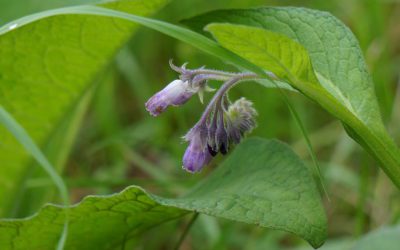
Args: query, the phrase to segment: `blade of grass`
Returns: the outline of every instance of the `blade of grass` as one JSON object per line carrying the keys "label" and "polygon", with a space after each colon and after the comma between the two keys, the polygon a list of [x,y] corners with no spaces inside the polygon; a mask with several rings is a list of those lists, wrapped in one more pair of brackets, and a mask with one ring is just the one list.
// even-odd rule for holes
{"label": "blade of grass", "polygon": [[[63,180],[60,175],[56,172],[54,168],[29,135],[21,125],[0,105],[0,122],[18,141],[33,158],[39,163],[42,168],[50,177],[59,191],[63,202],[66,208],[68,207],[69,203],[69,199],[68,190]],[[65,217],[65,221],[63,231],[57,245],[57,249],[62,250],[64,247],[67,236],[68,230],[68,210],[64,210],[66,211]]]}
{"label": "blade of grass", "polygon": [[324,184],[320,166],[315,153],[307,132],[303,123],[301,120],[299,115],[294,107],[285,93],[282,89],[278,87],[277,83],[272,79],[271,80],[276,86],[278,88],[282,98],[287,106],[290,112],[301,132],[305,140],[308,151],[311,158],[313,162],[314,168],[313,175],[326,197],[327,197],[328,201],[330,201],[330,199],[326,188]]}
{"label": "blade of grass", "polygon": [[85,5],[68,7],[45,11],[26,16],[6,24],[0,28],[0,35],[41,19],[47,18],[53,16],[67,14],[78,14],[95,15],[119,18],[135,22],[142,25],[192,45],[210,54],[237,65],[240,65],[244,67],[248,70],[258,74],[261,76],[266,76],[265,71],[259,67],[251,63],[247,60],[224,48],[212,40],[200,34],[185,28],[165,22],[149,18],[147,18],[123,12],[95,6]]}

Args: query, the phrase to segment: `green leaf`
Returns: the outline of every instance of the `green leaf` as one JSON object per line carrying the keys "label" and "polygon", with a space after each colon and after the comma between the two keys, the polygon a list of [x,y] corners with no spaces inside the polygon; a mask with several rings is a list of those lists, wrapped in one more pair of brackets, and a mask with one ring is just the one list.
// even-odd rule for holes
{"label": "green leaf", "polygon": [[[95,80],[101,70],[107,65],[118,49],[129,39],[135,26],[130,22],[98,16],[69,15],[67,16],[55,16],[17,28],[13,25],[0,35],[0,102],[28,132],[39,146],[44,147],[49,140],[51,135],[62,121],[64,115],[70,111],[79,99]],[[0,217],[10,215],[14,196],[22,183],[30,161],[28,155],[18,143],[4,128],[0,128],[0,161],[2,165],[0,169]],[[148,15],[165,4],[166,0],[132,0],[118,2],[114,1],[103,4],[104,7],[120,10],[141,15]]]}
{"label": "green leaf", "polygon": [[[166,221],[180,217],[186,214],[186,211],[172,207],[163,206],[155,200],[141,188],[132,186],[119,193],[108,196],[88,196],[80,203],[70,208],[69,213],[69,231],[65,249],[118,249],[138,234],[148,229]],[[5,249],[39,249],[43,250],[54,249],[63,226],[64,217],[63,208],[53,205],[46,205],[38,214],[28,219],[12,220],[4,220],[0,222],[0,245]]]}
{"label": "green leaf", "polygon": [[357,241],[351,249],[354,250],[371,250],[380,249],[391,250],[395,250],[399,249],[399,243],[400,227],[398,224],[397,226],[387,227],[381,228],[369,233],[361,238],[361,239]]}
{"label": "green leaf", "polygon": [[168,205],[176,205],[182,208],[196,211],[219,217],[257,224],[261,226],[292,232],[302,237],[315,247],[322,245],[326,236],[326,217],[319,197],[319,193],[308,169],[287,145],[275,140],[268,140],[257,138],[251,138],[242,142],[232,154],[205,180],[197,186],[193,188],[189,194],[180,199],[169,201]]}
{"label": "green leaf", "polygon": [[[88,196],[80,203],[69,208],[70,230],[66,244],[66,249],[112,249],[119,248],[126,242],[133,241],[141,232],[162,222],[180,217],[192,211],[198,212],[214,216],[258,225],[269,228],[287,231],[302,237],[315,247],[321,246],[326,237],[326,219],[317,188],[307,168],[289,147],[277,141],[254,138],[243,141],[221,165],[186,195],[176,199],[168,199],[150,194],[135,186],[129,187],[120,193],[109,196]],[[6,220],[0,221],[0,245],[5,248],[22,249],[51,249],[55,244],[62,227],[64,213],[61,207],[53,205],[47,205],[36,215],[28,219]]]}
{"label": "green leaf", "polygon": [[[304,94],[318,103],[329,112],[342,121],[347,132],[380,162],[382,168],[395,184],[400,188],[400,151],[388,134],[382,122],[372,82],[356,38],[347,27],[329,13],[302,8],[284,7],[286,8],[264,8],[241,10],[224,10],[211,12],[185,21],[185,23],[197,30],[210,23],[226,23],[210,26],[212,33],[222,45],[255,64],[280,76],[285,77],[281,72],[290,71],[293,77],[287,81]],[[304,48],[307,52],[319,84],[315,82],[314,75],[303,77],[295,71],[285,55],[292,52],[293,63],[306,58],[304,54]],[[280,55],[278,60],[282,67],[278,70],[265,60]],[[277,40],[282,36],[292,40],[290,46],[286,42],[276,47]],[[294,51],[293,42],[304,47],[298,51]],[[308,63],[306,59],[300,68],[307,67]],[[233,35],[228,39],[229,33]]]}
{"label": "green leaf", "polygon": [[[319,83],[311,65],[310,59],[306,50],[302,45],[283,35],[265,30],[264,29],[238,25],[226,24],[211,24],[206,27],[206,30],[211,32],[217,38],[218,42],[234,52],[240,52],[241,56],[263,68],[274,73],[278,77],[287,81],[297,83],[296,79],[303,82],[318,85]],[[253,39],[250,40],[241,39],[247,36]],[[230,47],[225,45],[233,43]]]}
{"label": "green leaf", "polygon": [[0,26],[7,22],[11,21],[22,16],[37,12],[42,11],[46,9],[51,9],[81,4],[89,4],[99,2],[98,0],[43,0],[39,1],[35,0],[15,0],[11,1],[5,0],[0,0],[0,6],[3,6],[0,9]]}

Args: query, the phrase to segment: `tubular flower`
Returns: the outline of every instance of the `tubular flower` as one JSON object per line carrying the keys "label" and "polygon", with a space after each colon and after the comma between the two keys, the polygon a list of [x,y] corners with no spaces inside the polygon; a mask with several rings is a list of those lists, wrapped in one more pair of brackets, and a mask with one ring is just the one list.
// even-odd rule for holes
{"label": "tubular flower", "polygon": [[195,126],[185,135],[184,140],[189,141],[189,145],[184,154],[183,159],[183,168],[188,171],[193,173],[199,171],[206,165],[210,162],[212,156],[208,150],[207,145],[207,129],[202,126]]}
{"label": "tubular flower", "polygon": [[147,110],[151,115],[156,116],[160,114],[165,111],[168,106],[179,106],[187,102],[192,96],[194,94],[198,91],[198,88],[191,87],[188,81],[175,80],[170,83],[163,89],[150,98],[146,103],[145,106]]}

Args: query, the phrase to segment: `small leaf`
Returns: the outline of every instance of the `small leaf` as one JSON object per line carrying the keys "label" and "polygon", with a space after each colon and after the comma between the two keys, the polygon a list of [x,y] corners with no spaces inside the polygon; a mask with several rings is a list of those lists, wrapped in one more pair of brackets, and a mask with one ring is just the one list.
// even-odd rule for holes
{"label": "small leaf", "polygon": [[[287,231],[302,237],[315,247],[321,246],[326,237],[326,218],[316,186],[307,168],[288,146],[274,140],[269,141],[255,138],[245,140],[233,152],[225,162],[194,188],[185,196],[175,199],[169,199],[149,194],[137,186],[132,186],[117,194],[109,196],[89,196],[80,203],[70,208],[69,213],[69,230],[65,249],[111,249],[120,248],[124,242],[135,238],[143,231],[160,223],[180,217],[192,211],[198,212],[214,216],[258,225],[269,228]],[[62,228],[64,212],[61,207],[53,205],[47,205],[36,215],[27,219],[6,220],[0,221],[0,245],[5,248],[22,249],[53,249]]]}

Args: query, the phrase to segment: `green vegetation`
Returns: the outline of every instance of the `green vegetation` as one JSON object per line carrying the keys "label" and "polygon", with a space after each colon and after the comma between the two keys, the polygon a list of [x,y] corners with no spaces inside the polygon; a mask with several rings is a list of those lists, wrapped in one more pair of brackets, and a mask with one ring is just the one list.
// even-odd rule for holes
{"label": "green vegetation", "polygon": [[[399,76],[400,60],[400,36],[397,25],[400,20],[400,3],[393,1],[326,1],[320,3],[304,1],[216,1],[117,0],[100,3],[92,0],[56,1],[0,1],[0,249],[303,249],[396,249],[400,214],[400,153],[399,149],[400,99]],[[255,105],[258,126],[244,141],[230,149],[226,156],[219,154],[199,173],[191,174],[182,170],[182,157],[188,144],[180,139],[199,119],[214,94],[223,92],[204,92],[204,105],[195,96],[183,106],[169,108],[156,119],[145,110],[145,101],[179,76],[167,65],[170,58],[178,65],[188,62],[187,69],[218,69],[212,79],[227,81],[239,76],[231,72],[250,72],[228,93],[232,101],[244,96]],[[211,79],[208,86],[219,90],[222,83]],[[283,4],[302,6],[307,8],[277,6]]]}

